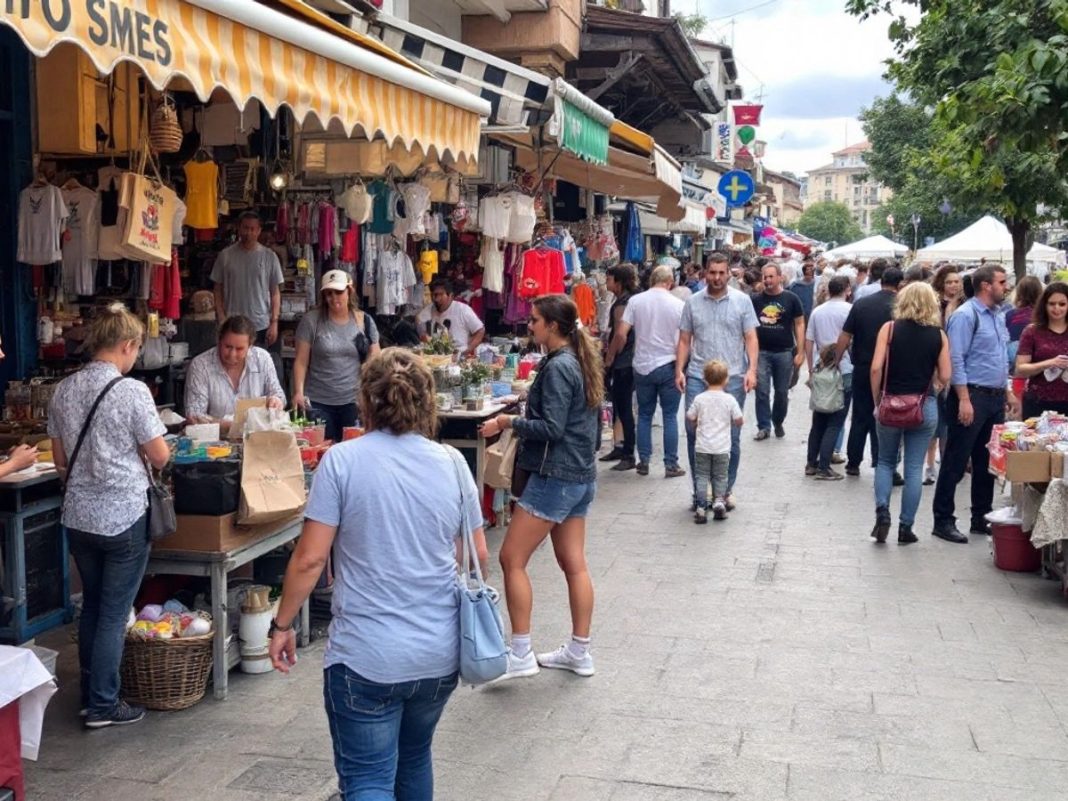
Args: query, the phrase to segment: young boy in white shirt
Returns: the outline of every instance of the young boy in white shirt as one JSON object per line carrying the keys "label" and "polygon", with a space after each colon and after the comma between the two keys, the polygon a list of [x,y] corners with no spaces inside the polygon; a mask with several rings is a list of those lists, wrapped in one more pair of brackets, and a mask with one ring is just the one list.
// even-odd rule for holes
{"label": "young boy in white shirt", "polygon": [[703,375],[707,390],[696,397],[686,416],[696,427],[695,459],[696,509],[693,521],[697,524],[707,524],[708,484],[711,479],[713,499],[713,516],[715,520],[726,520],[727,514],[725,502],[731,446],[731,426],[743,424],[743,413],[736,399],[724,390],[730,376],[727,364],[719,359],[706,362]]}

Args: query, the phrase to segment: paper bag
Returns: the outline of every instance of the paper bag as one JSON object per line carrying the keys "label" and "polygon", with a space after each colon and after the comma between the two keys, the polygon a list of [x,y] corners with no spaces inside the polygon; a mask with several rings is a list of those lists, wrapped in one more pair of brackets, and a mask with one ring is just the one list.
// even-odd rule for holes
{"label": "paper bag", "polygon": [[238,398],[236,401],[235,410],[229,432],[229,439],[235,440],[241,439],[244,434],[246,420],[249,410],[253,408],[266,408],[267,402],[267,397],[260,397],[258,398]]}
{"label": "paper bag", "polygon": [[241,481],[241,499],[238,520],[239,524],[261,524],[289,518],[302,509],[306,501],[306,493],[303,467],[295,436],[292,432],[266,431],[250,433],[245,439]]}
{"label": "paper bag", "polygon": [[506,429],[495,442],[486,448],[486,457],[484,471],[484,484],[497,489],[510,489],[512,485],[512,480],[515,460],[518,447],[518,440],[511,429]]}

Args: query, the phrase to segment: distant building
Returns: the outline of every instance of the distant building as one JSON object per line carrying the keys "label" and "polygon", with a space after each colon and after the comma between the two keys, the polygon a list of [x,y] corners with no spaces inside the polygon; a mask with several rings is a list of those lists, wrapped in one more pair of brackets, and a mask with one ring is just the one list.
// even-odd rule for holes
{"label": "distant building", "polygon": [[848,207],[865,234],[871,234],[875,220],[873,215],[891,196],[891,190],[881,185],[870,177],[865,161],[865,155],[871,148],[870,143],[866,141],[833,153],[832,163],[809,172],[803,184],[803,202],[806,207],[817,202],[833,201],[842,203]]}
{"label": "distant building", "polygon": [[782,173],[763,168],[763,182],[773,191],[774,199],[775,218],[780,226],[788,228],[794,228],[799,220],[804,208],[801,196],[802,181],[791,173]]}

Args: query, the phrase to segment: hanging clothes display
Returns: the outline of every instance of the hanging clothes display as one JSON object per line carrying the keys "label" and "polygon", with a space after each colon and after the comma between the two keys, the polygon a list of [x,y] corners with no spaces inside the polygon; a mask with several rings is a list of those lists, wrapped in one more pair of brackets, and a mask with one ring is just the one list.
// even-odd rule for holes
{"label": "hanging clothes display", "polygon": [[63,200],[60,189],[48,183],[37,183],[22,190],[19,201],[17,261],[29,265],[45,265],[60,261],[62,257],[60,238],[69,212]]}
{"label": "hanging clothes display", "polygon": [[483,270],[483,288],[488,292],[500,293],[504,292],[504,257],[497,240],[484,236],[482,239],[479,263]]}
{"label": "hanging clothes display", "polygon": [[193,229],[214,229],[218,227],[218,191],[219,167],[212,161],[198,161],[194,159],[183,166],[187,184],[187,191],[185,201],[188,210],[186,224]]}
{"label": "hanging clothes display", "polygon": [[337,198],[338,206],[344,210],[349,219],[358,224],[363,225],[370,221],[373,213],[373,196],[369,194],[367,189],[362,182],[356,182]]}
{"label": "hanging clothes display", "polygon": [[100,168],[97,173],[98,187],[99,230],[97,240],[98,246],[97,259],[110,261],[122,258],[120,248],[122,231],[118,225],[119,209],[119,192],[123,170],[112,165]]}
{"label": "hanging clothes display", "polygon": [[372,204],[373,212],[368,227],[371,233],[380,235],[394,233],[394,211],[396,194],[385,181],[375,181],[367,188],[373,198]]}
{"label": "hanging clothes display", "polygon": [[504,253],[505,271],[505,308],[503,318],[505,323],[511,325],[523,325],[527,323],[531,312],[531,305],[529,301],[520,295],[519,288],[522,267],[523,251],[519,246],[509,244]]}
{"label": "hanging clothes display", "polygon": [[578,308],[579,318],[584,326],[591,327],[597,319],[597,308],[594,293],[590,286],[583,281],[574,285],[572,292],[572,298]]}
{"label": "hanging clothes display", "polygon": [[428,217],[431,203],[430,198],[430,190],[425,186],[419,183],[409,183],[400,187],[400,191],[396,194],[403,202],[403,213],[399,207],[394,207],[394,221],[393,234],[403,242],[406,236],[411,236],[416,239],[425,239],[428,234]]}
{"label": "hanging clothes display", "polygon": [[99,199],[97,192],[71,180],[61,191],[62,199],[69,212],[65,225],[68,235],[62,245],[63,284],[66,294],[88,296],[95,293],[95,279],[99,229],[98,212]]}
{"label": "hanging clothes display", "polygon": [[523,255],[521,273],[517,291],[520,297],[529,300],[545,295],[563,293],[565,289],[563,254],[546,246],[540,246],[526,251]]}
{"label": "hanging clothes display", "polygon": [[[409,302],[410,290],[417,282],[412,260],[393,238],[388,247],[380,247],[378,254],[375,282],[376,294],[376,307],[379,314],[392,315],[398,313],[399,309]],[[387,237],[387,242],[392,238]]]}
{"label": "hanging clothes display", "polygon": [[640,265],[644,260],[644,239],[642,234],[638,209],[636,204],[632,201],[627,201],[624,218],[625,222],[625,237],[622,255],[623,261]]}

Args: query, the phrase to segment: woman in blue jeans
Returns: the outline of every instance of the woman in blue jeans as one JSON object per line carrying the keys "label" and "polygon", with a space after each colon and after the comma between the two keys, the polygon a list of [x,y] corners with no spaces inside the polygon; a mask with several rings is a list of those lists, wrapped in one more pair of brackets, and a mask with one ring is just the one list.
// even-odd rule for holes
{"label": "woman in blue jeans", "polygon": [[391,347],[370,358],[363,368],[359,412],[369,432],[363,437],[333,446],[326,454],[317,470],[305,514],[303,533],[289,563],[277,612],[271,627],[270,654],[274,667],[286,674],[296,662],[295,621],[333,550],[334,584],[331,621],[324,663],[324,699],[333,745],[342,801],[430,801],[433,797],[432,738],[447,701],[458,683],[459,631],[457,588],[457,541],[463,517],[474,533],[478,558],[484,565],[487,557],[479,497],[470,472],[457,472],[452,451],[432,441],[437,425],[433,376],[417,354]]}
{"label": "woman in blue jeans", "polygon": [[871,386],[877,407],[882,392],[897,395],[924,395],[922,426],[908,429],[876,423],[879,449],[875,478],[876,522],[871,535],[879,543],[885,543],[891,526],[890,499],[900,446],[904,443],[904,482],[898,532],[898,544],[905,545],[917,542],[913,527],[922,491],[924,461],[929,443],[938,423],[937,393],[950,381],[952,371],[948,340],[942,328],[937,295],[927,283],[911,283],[897,295],[892,321],[883,325],[878,335],[870,375]]}
{"label": "woman in blue jeans", "polygon": [[[529,474],[500,552],[512,637],[505,679],[534,676],[541,667],[568,670],[580,676],[593,676],[594,667],[590,649],[590,630],[594,599],[593,588],[585,557],[585,519],[596,492],[596,453],[599,437],[599,411],[603,396],[603,374],[599,347],[580,325],[576,304],[565,295],[548,295],[534,300],[528,328],[535,342],[549,351],[540,364],[528,397],[524,417],[501,415],[483,425],[482,436],[490,437],[510,427],[521,440],[514,467]],[[555,555],[567,581],[572,624],[571,639],[556,650],[535,655],[531,643],[532,589],[527,569],[530,558],[547,537],[551,537]]]}
{"label": "woman in blue jeans", "polygon": [[87,345],[93,360],[58,385],[50,405],[48,430],[57,467],[66,481],[61,523],[67,527],[71,550],[83,585],[83,603],[79,626],[79,660],[81,672],[81,703],[87,729],[136,723],[145,717],[145,710],[121,701],[119,672],[128,616],[146,568],[150,547],[146,518],[149,471],[146,461],[158,469],[166,464],[171,453],[162,436],[166,433],[147,386],[138,381],[124,378],[136,361],[144,336],[144,324],[119,304],[101,311],[91,325]]}

